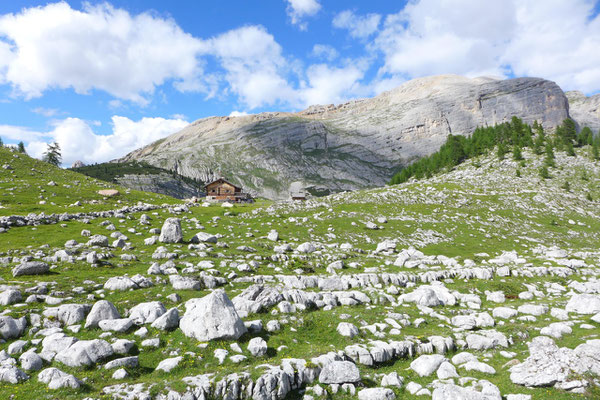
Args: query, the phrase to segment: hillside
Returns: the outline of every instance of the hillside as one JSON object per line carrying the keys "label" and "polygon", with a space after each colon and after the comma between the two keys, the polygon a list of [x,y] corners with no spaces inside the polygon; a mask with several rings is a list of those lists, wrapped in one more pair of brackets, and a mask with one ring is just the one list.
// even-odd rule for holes
{"label": "hillside", "polygon": [[223,175],[255,194],[272,199],[286,199],[291,182],[300,181],[313,192],[335,192],[380,186],[389,181],[393,174],[416,159],[436,152],[449,134],[462,135],[469,134],[478,126],[495,125],[516,116],[530,124],[537,120],[547,129],[552,129],[569,116],[568,99],[554,82],[533,78],[499,80],[484,78],[471,79],[452,75],[442,75],[412,80],[391,91],[383,93],[375,98],[359,100],[339,105],[314,106],[297,113],[276,112],[236,117],[212,117],[196,121],[179,132],[126,155],[120,161],[141,161],[205,181]]}
{"label": "hillside", "polygon": [[95,178],[120,185],[131,189],[162,194],[180,199],[190,198],[201,195],[203,191],[203,182],[182,176],[170,171],[150,165],[146,163],[134,162],[128,162],[124,163],[103,163],[72,168],[73,171]]}
{"label": "hillside", "polygon": [[[362,398],[395,398],[586,399],[599,398],[600,330],[600,166],[589,145],[582,145],[572,157],[557,148],[547,178],[539,175],[548,158],[524,146],[520,162],[508,155],[500,159],[495,148],[421,179],[381,188],[336,194],[303,202],[262,203],[232,206],[173,206],[144,211],[75,217],[57,224],[11,225],[0,236],[0,275],[1,333],[0,398],[218,399],[335,399]],[[54,210],[64,209],[76,197],[82,198],[81,212],[97,207],[121,207],[122,203],[91,204],[96,188],[106,184],[36,162],[0,148],[3,164],[10,160],[13,170],[2,170],[3,194],[8,180],[17,188],[29,187],[27,195],[3,198],[3,214],[38,210],[38,194],[48,195],[47,180],[57,179]],[[163,202],[164,196],[130,193]],[[70,177],[72,188],[64,187]]]}
{"label": "hillside", "polygon": [[[83,210],[92,211],[98,211],[111,210],[120,207],[135,205],[140,202],[158,204],[176,202],[173,198],[129,189],[99,180],[71,171],[54,167],[46,163],[17,152],[5,147],[0,147],[0,216],[17,214],[22,215],[32,212],[49,214],[76,213]],[[121,196],[109,197],[100,196],[97,192],[106,189],[116,189],[121,192]]]}

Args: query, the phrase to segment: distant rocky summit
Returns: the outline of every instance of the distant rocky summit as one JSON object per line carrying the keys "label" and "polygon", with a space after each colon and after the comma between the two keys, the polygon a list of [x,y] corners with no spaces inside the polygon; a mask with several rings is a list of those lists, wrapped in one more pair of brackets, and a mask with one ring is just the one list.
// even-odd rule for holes
{"label": "distant rocky summit", "polygon": [[586,126],[590,127],[595,134],[600,128],[600,94],[595,95],[587,98],[581,91],[570,91],[565,94],[569,101],[570,110],[570,115],[577,123],[580,129]]}
{"label": "distant rocky summit", "polygon": [[85,166],[85,165],[82,161],[78,160],[77,160],[72,164],[71,168],[80,168]]}
{"label": "distant rocky summit", "polygon": [[419,158],[437,151],[449,134],[468,135],[478,126],[486,126],[504,122],[515,116],[530,124],[537,120],[547,129],[553,129],[569,116],[569,103],[561,88],[553,82],[537,78],[522,78],[503,80],[488,78],[468,78],[452,75],[443,75],[412,80],[395,89],[371,99],[356,100],[340,105],[312,106],[298,113],[273,112],[237,117],[212,117],[196,121],[181,131],[128,154],[119,161],[142,161],[202,181],[209,181],[217,175],[227,176],[232,182],[249,189],[252,194],[273,199],[288,198],[291,182],[304,181],[308,191],[319,194],[384,185],[400,168]]}

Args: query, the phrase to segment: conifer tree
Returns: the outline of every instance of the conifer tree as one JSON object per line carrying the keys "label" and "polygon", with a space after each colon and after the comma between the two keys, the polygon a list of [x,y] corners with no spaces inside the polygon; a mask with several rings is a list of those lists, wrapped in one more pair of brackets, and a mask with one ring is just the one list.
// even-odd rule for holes
{"label": "conifer tree", "polygon": [[43,156],[42,160],[50,164],[54,165],[58,167],[62,162],[62,158],[60,146],[57,142],[51,143],[53,144],[48,144],[47,149]]}
{"label": "conifer tree", "polygon": [[499,160],[503,160],[507,151],[506,146],[506,145],[502,142],[498,144],[497,155]]}
{"label": "conifer tree", "polygon": [[517,161],[523,160],[523,158],[520,146],[516,144],[513,147],[513,159]]}
{"label": "conifer tree", "polygon": [[20,141],[17,146],[18,151],[21,153],[27,154],[26,153],[26,151],[24,143],[21,141]]}

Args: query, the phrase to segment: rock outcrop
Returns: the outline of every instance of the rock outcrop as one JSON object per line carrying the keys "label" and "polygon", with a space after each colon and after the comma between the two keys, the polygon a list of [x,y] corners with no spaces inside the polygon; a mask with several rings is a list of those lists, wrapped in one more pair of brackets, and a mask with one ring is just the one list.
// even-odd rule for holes
{"label": "rock outcrop", "polygon": [[536,120],[551,130],[569,116],[568,101],[561,89],[553,82],[536,78],[521,78],[505,80],[486,78],[471,79],[452,75],[442,75],[413,80],[371,99],[356,100],[340,105],[314,106],[297,113],[273,112],[237,117],[212,117],[196,121],[181,131],[129,154],[119,161],[141,161],[207,182],[221,173],[253,194],[275,199],[288,198],[290,183],[301,180],[312,193],[323,193],[384,185],[400,167],[436,151],[450,134],[468,135],[477,127],[501,123],[516,115],[529,124]]}
{"label": "rock outcrop", "polygon": [[131,189],[162,194],[181,199],[199,196],[201,193],[200,189],[186,182],[179,178],[175,178],[171,174],[163,173],[158,174],[127,174],[115,178],[118,184]]}
{"label": "rock outcrop", "polygon": [[569,111],[570,115],[576,122],[579,129],[580,129],[586,126],[590,127],[594,133],[597,133],[600,128],[600,94],[595,95],[587,98],[581,91],[570,91],[566,93],[569,103]]}

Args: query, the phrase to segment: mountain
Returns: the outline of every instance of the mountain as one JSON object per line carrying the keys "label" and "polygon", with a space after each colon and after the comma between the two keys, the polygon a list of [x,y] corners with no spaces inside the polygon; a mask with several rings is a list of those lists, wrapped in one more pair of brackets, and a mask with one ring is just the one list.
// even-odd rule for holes
{"label": "mountain", "polygon": [[300,180],[311,192],[320,194],[380,186],[386,183],[398,169],[421,157],[435,152],[444,142],[449,134],[462,135],[470,134],[477,126],[495,125],[518,115],[526,124],[537,120],[547,129],[554,128],[569,116],[568,99],[555,83],[537,78],[522,78],[503,80],[488,78],[471,79],[453,75],[443,75],[412,80],[395,89],[371,99],[356,100],[339,105],[312,106],[298,113],[273,112],[237,117],[212,117],[196,121],[179,132],[126,155],[120,161],[141,161],[204,181],[221,175],[242,186],[253,194],[273,199],[287,198],[290,184]]}
{"label": "mountain", "polygon": [[565,94],[568,98],[570,109],[570,116],[576,121],[580,128],[587,126],[591,128],[594,132],[598,132],[600,129],[600,94],[595,95],[587,98],[581,91],[570,91]]}

